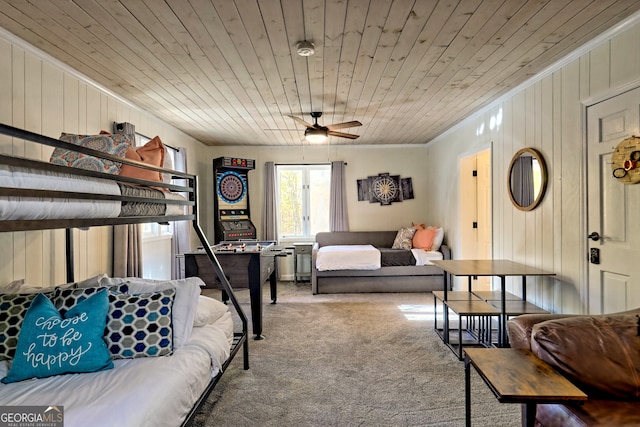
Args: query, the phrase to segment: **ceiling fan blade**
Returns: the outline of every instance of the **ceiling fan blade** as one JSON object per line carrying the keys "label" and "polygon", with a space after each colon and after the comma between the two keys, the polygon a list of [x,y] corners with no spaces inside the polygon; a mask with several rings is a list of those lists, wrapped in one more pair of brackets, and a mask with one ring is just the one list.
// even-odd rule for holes
{"label": "ceiling fan blade", "polygon": [[333,131],[329,130],[331,131],[328,131],[328,135],[345,138],[352,139],[356,139],[360,136],[358,135],[340,132]]}
{"label": "ceiling fan blade", "polygon": [[358,121],[348,121],[350,122],[346,122],[328,125],[326,126],[329,130],[333,130],[347,128],[359,126],[362,126],[362,123]]}
{"label": "ceiling fan blade", "polygon": [[286,115],[289,117],[293,119],[300,124],[308,128],[314,128],[314,125],[307,122],[295,116],[290,115]]}

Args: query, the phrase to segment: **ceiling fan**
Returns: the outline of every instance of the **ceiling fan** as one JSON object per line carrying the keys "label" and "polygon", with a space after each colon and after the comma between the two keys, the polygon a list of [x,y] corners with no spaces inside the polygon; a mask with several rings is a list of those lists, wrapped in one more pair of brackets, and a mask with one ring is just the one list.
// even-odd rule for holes
{"label": "ceiling fan", "polygon": [[355,139],[359,137],[358,135],[348,133],[338,132],[335,130],[359,126],[363,125],[358,121],[352,121],[322,126],[318,124],[318,118],[322,117],[322,112],[311,112],[310,115],[314,120],[314,124],[311,124],[295,116],[289,115],[287,116],[306,127],[305,132],[305,137],[308,142],[313,143],[323,143],[329,136],[333,136],[351,139]]}

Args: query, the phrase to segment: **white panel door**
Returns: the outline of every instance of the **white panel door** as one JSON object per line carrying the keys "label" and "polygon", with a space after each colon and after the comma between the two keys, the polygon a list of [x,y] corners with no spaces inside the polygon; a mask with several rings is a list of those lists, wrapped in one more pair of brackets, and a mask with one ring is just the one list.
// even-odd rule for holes
{"label": "white panel door", "polygon": [[478,232],[477,240],[478,244],[478,258],[487,259],[492,259],[492,200],[491,189],[492,185],[491,178],[491,150],[487,149],[477,154],[477,210]]}
{"label": "white panel door", "polygon": [[[611,155],[620,141],[632,135],[640,135],[640,87],[589,107],[587,111],[588,215],[588,235],[595,233],[599,236],[587,237],[589,255],[588,288],[588,304],[590,314],[608,313],[630,309],[640,306],[640,184],[626,185],[619,182],[613,177],[611,165]],[[599,265],[591,257],[594,250],[599,252]]]}
{"label": "white panel door", "polygon": [[[488,149],[481,152],[470,155],[460,159],[460,238],[461,238],[459,252],[461,259],[491,259],[492,255],[491,248],[492,243],[491,238],[492,221],[491,204],[491,151]],[[473,277],[472,286],[474,290],[491,290],[491,279],[485,276]],[[459,278],[460,289],[467,290],[468,278]]]}

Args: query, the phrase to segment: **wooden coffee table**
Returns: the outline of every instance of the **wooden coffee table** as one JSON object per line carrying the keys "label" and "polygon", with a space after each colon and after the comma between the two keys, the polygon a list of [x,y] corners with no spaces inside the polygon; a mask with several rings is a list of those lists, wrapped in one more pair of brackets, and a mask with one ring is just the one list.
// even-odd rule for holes
{"label": "wooden coffee table", "polygon": [[506,348],[467,348],[465,352],[465,398],[466,426],[471,427],[470,367],[473,366],[484,381],[501,403],[523,403],[523,426],[535,426],[536,403],[558,403],[563,404],[574,403],[578,404],[587,400],[587,395],[575,386],[563,376],[555,371],[550,365],[538,358],[530,350]]}

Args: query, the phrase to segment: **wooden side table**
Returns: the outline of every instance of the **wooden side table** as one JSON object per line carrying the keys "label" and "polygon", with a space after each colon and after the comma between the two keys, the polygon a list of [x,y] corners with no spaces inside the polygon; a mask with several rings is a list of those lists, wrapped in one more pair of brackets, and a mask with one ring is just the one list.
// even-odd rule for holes
{"label": "wooden side table", "polygon": [[466,426],[471,427],[470,365],[474,367],[480,376],[501,403],[523,403],[523,426],[535,426],[536,407],[537,403],[556,403],[565,404],[574,403],[578,404],[587,400],[587,395],[579,389],[563,376],[555,371],[550,365],[538,358],[530,350],[506,348],[470,348],[465,350],[465,398]]}

